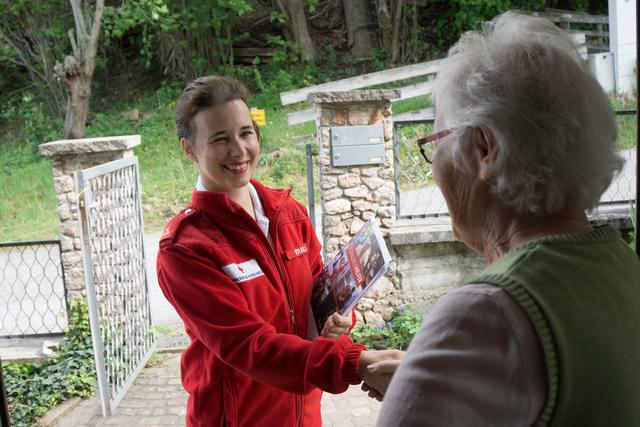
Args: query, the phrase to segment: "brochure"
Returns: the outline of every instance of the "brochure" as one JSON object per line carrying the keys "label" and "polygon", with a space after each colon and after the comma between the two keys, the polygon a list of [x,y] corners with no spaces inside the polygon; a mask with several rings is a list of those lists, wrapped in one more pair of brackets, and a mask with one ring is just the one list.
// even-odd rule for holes
{"label": "brochure", "polygon": [[312,292],[311,303],[315,325],[319,334],[327,318],[335,312],[346,315],[379,278],[387,271],[391,258],[379,228],[377,219],[372,218],[362,227],[349,243],[340,250],[331,261],[325,265],[320,275],[314,280]]}

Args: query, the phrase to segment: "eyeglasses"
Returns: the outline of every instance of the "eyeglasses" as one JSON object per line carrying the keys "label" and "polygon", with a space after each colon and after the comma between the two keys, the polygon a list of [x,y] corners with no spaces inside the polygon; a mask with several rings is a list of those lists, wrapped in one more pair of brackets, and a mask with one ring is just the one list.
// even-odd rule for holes
{"label": "eyeglasses", "polygon": [[416,141],[419,147],[421,153],[425,160],[428,164],[432,164],[434,146],[433,142],[434,142],[447,136],[455,130],[450,128],[449,129],[445,129],[435,133],[422,138],[420,138]]}

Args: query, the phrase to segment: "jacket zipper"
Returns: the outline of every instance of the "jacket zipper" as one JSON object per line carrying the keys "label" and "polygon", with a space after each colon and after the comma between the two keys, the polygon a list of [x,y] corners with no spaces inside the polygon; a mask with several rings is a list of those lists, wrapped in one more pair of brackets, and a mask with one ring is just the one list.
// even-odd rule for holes
{"label": "jacket zipper", "polygon": [[[284,289],[287,301],[292,328],[292,332],[297,335],[297,329],[295,319],[295,314],[293,308],[293,303],[291,297],[291,291],[288,276],[284,273],[285,271],[284,267],[275,250],[277,235],[278,216],[286,203],[286,200],[276,211],[272,222],[270,222],[270,227],[269,234],[271,235],[273,243],[273,247],[254,219],[253,223],[259,230],[258,234],[263,245],[267,247],[276,268],[284,283]],[[296,426],[299,427],[302,425],[302,398],[300,395],[296,395]],[[272,229],[277,233],[271,233]]]}
{"label": "jacket zipper", "polygon": [[259,233],[262,244],[267,247],[275,267],[283,281],[285,294],[288,306],[290,319],[292,326],[292,331],[295,335],[297,332],[295,318],[295,314],[293,308],[293,303],[291,293],[291,289],[288,277],[285,273],[285,269],[275,250],[275,246],[277,242],[277,233],[272,233],[272,230],[277,230],[277,227],[279,215],[286,201],[276,210],[273,221],[270,221],[270,228],[269,232],[273,242],[273,247],[255,221],[253,221],[255,225],[259,230]]}
{"label": "jacket zipper", "polygon": [[[273,221],[273,227],[270,227],[269,232],[272,238],[274,248],[269,244],[270,249],[278,271],[283,279],[284,283],[285,292],[287,299],[293,332],[295,335],[297,327],[296,328],[295,316],[291,294],[291,289],[288,276],[285,273],[286,270],[283,265],[275,250],[275,248],[277,241],[277,228],[279,215],[286,202],[286,200],[276,211]],[[299,427],[302,425],[302,397],[296,393],[296,416],[297,414],[296,426]],[[265,239],[264,233],[261,233]]]}

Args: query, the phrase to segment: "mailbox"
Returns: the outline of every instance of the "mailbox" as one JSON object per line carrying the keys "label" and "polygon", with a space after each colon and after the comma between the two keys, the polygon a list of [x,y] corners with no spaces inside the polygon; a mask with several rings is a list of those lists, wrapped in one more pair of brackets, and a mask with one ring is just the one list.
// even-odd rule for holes
{"label": "mailbox", "polygon": [[383,124],[378,125],[350,126],[339,126],[331,127],[331,162],[332,166],[343,166],[377,164],[381,164],[385,162],[385,153]]}

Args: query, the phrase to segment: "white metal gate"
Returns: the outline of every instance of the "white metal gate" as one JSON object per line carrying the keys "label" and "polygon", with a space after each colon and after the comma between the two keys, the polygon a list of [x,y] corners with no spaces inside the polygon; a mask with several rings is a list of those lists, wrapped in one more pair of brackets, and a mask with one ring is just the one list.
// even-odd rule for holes
{"label": "white metal gate", "polygon": [[151,320],[143,241],[144,236],[137,157],[133,156],[80,171],[74,173],[76,189],[79,199],[79,219],[81,226],[82,259],[84,269],[93,344],[101,403],[104,417],[110,415],[119,403],[155,349],[155,342],[151,327]]}

